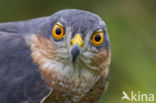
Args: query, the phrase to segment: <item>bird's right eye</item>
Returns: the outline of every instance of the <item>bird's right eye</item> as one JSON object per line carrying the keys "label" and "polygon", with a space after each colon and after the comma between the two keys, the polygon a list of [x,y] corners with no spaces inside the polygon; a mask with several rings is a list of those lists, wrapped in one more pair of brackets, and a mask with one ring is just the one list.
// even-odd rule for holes
{"label": "bird's right eye", "polygon": [[58,24],[55,24],[55,25],[52,31],[52,36],[53,34],[54,39],[58,40],[64,38],[65,34],[63,26]]}

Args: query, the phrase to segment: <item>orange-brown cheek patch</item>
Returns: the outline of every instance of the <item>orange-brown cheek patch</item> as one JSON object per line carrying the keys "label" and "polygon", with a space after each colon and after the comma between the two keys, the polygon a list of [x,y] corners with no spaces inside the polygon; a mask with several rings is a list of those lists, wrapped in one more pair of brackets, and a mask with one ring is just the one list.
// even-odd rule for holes
{"label": "orange-brown cheek patch", "polygon": [[42,36],[38,35],[32,35],[31,38],[31,48],[32,52],[31,56],[33,59],[34,63],[38,64],[39,67],[42,75],[44,77],[51,75],[49,73],[51,72],[50,69],[46,68],[42,68],[43,65],[48,62],[48,60],[52,59],[52,57],[55,57],[55,52],[56,48],[49,39],[46,38]]}
{"label": "orange-brown cheek patch", "polygon": [[54,54],[55,56],[55,48],[56,48],[49,39],[46,38],[42,36],[38,35],[32,35],[31,38],[31,47],[32,53],[31,55],[35,63],[39,64],[40,66],[40,62],[41,63],[46,60],[43,59],[46,59],[51,58]]}
{"label": "orange-brown cheek patch", "polygon": [[46,67],[44,67],[44,63],[45,65],[46,63],[52,61],[50,60],[55,58],[56,51],[54,50],[56,50],[56,46],[54,46],[50,40],[42,36],[38,35],[32,35],[31,38],[31,48],[32,52],[31,56],[33,59],[34,63],[38,64],[39,68],[40,71],[42,76],[48,85],[50,86],[51,80],[53,75],[54,77],[54,74],[57,75],[56,71],[55,74],[53,70],[52,72],[52,68]]}
{"label": "orange-brown cheek patch", "polygon": [[99,52],[99,53],[95,55],[92,61],[91,65],[96,66],[101,68],[101,66],[109,66],[110,64],[111,59],[111,55],[110,50],[107,50],[105,49]]}

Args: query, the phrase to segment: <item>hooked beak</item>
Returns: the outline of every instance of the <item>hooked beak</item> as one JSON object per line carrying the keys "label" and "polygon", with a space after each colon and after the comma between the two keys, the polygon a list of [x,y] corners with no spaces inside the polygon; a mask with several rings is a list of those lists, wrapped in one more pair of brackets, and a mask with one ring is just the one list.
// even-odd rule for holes
{"label": "hooked beak", "polygon": [[76,59],[80,53],[81,51],[80,47],[84,46],[83,45],[83,41],[82,38],[80,34],[76,34],[75,36],[71,41],[72,48],[71,48],[72,62],[75,63]]}

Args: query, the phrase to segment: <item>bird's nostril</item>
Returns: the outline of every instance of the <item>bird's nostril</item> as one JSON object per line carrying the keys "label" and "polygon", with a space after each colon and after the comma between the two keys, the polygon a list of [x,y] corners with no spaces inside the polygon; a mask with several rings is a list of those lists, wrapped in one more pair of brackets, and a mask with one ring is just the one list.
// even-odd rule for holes
{"label": "bird's nostril", "polygon": [[83,46],[83,42],[82,38],[80,34],[76,34],[75,37],[71,40],[71,44],[73,47],[76,43],[80,46],[78,47],[81,47]]}

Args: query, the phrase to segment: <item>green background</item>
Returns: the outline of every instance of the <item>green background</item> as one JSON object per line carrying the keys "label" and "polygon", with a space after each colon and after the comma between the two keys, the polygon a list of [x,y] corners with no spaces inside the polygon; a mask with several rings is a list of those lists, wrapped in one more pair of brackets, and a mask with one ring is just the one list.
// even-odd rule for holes
{"label": "green background", "polygon": [[[130,92],[133,91],[137,94],[139,90],[141,93],[152,94],[156,95],[156,0],[106,0],[108,1],[102,0],[0,0],[0,22],[5,22],[23,20],[39,17],[51,15],[55,12],[59,10],[71,8],[86,10],[90,11],[99,15],[106,22],[110,38],[111,43],[112,55],[112,62],[110,67],[111,71],[111,76],[109,86],[107,92],[103,94],[99,102],[100,103],[121,103],[122,92],[123,90],[129,94],[130,96]],[[122,101],[124,103],[127,101]]]}

